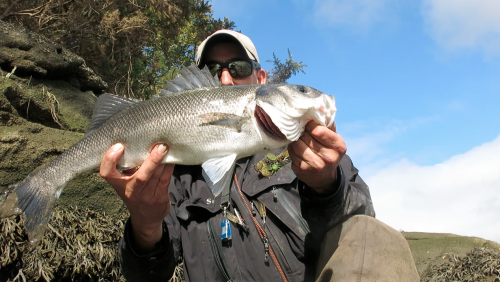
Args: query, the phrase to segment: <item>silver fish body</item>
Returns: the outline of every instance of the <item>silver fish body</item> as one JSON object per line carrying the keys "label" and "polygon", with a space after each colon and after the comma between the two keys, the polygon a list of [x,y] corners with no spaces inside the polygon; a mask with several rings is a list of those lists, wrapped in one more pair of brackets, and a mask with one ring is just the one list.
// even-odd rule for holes
{"label": "silver fish body", "polygon": [[148,157],[154,144],[163,143],[168,144],[169,150],[163,162],[188,165],[202,164],[207,180],[215,196],[221,192],[234,167],[235,160],[261,152],[276,149],[298,139],[304,130],[306,124],[310,119],[326,126],[332,125],[336,111],[334,98],[309,87],[297,85],[271,85],[219,86],[206,72],[202,73],[195,66],[191,66],[188,73],[183,69],[184,77],[180,77],[181,82],[188,81],[187,86],[175,87],[177,93],[169,93],[144,102],[108,94],[104,94],[99,97],[90,127],[84,138],[48,164],[30,175],[21,183],[0,204],[0,218],[23,212],[27,215],[25,224],[31,241],[35,241],[42,236],[54,204],[67,182],[78,175],[98,168],[105,153],[113,144],[122,143],[126,149],[118,164],[122,168],[130,168],[140,165]]}

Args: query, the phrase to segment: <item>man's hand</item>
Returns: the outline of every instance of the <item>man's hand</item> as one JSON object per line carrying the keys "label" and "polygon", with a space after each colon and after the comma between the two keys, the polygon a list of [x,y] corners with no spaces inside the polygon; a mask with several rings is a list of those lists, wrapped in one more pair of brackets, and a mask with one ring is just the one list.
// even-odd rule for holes
{"label": "man's hand", "polygon": [[334,192],[334,186],[337,176],[337,167],[347,150],[346,145],[341,136],[336,133],[335,122],[331,129],[320,125],[311,120],[306,126],[305,131],[299,140],[289,144],[288,149],[290,157],[292,161],[292,169],[299,179],[301,180],[309,187],[319,194],[329,194]]}
{"label": "man's hand", "polygon": [[166,145],[162,144],[155,145],[152,150],[150,155],[137,170],[132,169],[122,173],[116,169],[117,162],[123,154],[124,148],[122,144],[114,144],[107,152],[104,156],[100,168],[100,174],[115,190],[127,207],[130,213],[133,232],[135,242],[145,251],[152,250],[156,243],[160,241],[162,234],[162,222],[165,216],[169,213],[170,207],[170,203],[168,189],[174,166],[171,164],[161,164],[161,160],[164,158],[168,151]]}

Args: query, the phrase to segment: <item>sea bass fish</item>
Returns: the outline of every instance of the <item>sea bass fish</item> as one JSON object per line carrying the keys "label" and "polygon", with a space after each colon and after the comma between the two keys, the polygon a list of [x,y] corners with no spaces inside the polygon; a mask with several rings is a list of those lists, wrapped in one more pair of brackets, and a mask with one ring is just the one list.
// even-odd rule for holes
{"label": "sea bass fish", "polygon": [[236,159],[279,148],[299,139],[309,121],[313,120],[322,125],[329,126],[333,124],[336,111],[334,98],[310,87],[299,85],[271,85],[222,86],[218,80],[211,76],[207,69],[199,70],[195,65],[181,69],[181,73],[162,90],[160,94],[149,100],[143,101],[107,94],[99,96],[88,131],[82,139],[52,161],[28,176],[19,184],[0,203],[0,218],[24,212],[26,216],[25,224],[30,240],[34,242],[41,238],[55,202],[68,181],[83,173],[98,169],[105,153],[113,144],[122,143],[125,148],[124,154],[117,164],[123,169],[139,166],[148,157],[153,146],[159,143],[167,143],[169,150],[162,162],[187,165],[202,165],[204,175],[214,195],[218,196],[230,182]]}

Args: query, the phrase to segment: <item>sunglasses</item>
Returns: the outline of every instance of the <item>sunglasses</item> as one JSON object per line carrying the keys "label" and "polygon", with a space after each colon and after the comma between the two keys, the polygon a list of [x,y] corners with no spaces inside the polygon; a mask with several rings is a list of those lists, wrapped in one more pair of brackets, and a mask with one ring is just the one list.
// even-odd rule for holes
{"label": "sunglasses", "polygon": [[218,75],[216,76],[220,78],[222,70],[225,68],[227,68],[233,78],[239,78],[246,77],[251,75],[254,69],[260,68],[260,64],[257,61],[249,60],[236,59],[225,63],[213,62],[209,62],[206,64],[210,71],[213,76]]}

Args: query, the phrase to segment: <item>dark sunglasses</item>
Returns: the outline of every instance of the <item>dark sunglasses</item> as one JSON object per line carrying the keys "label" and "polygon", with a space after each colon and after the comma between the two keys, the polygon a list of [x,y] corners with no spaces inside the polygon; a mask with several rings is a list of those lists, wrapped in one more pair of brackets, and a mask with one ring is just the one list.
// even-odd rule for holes
{"label": "dark sunglasses", "polygon": [[238,59],[224,63],[214,62],[209,62],[206,64],[210,71],[213,76],[217,75],[220,78],[222,70],[225,68],[227,68],[233,78],[239,78],[246,77],[251,75],[254,69],[259,69],[261,65],[257,62],[252,60],[245,60]]}

